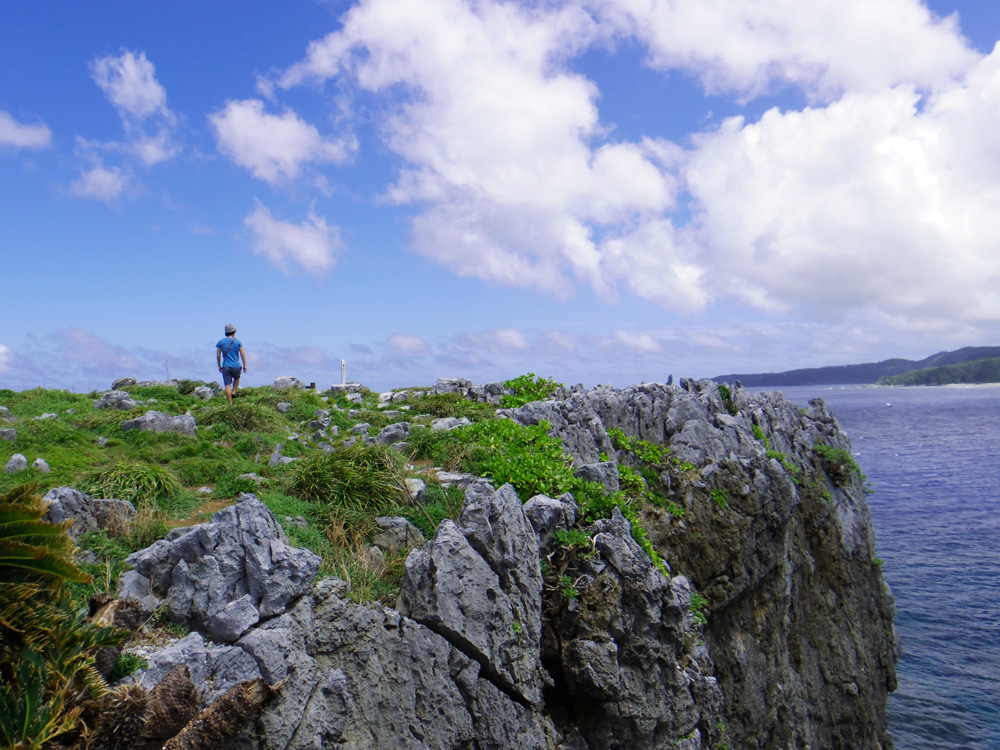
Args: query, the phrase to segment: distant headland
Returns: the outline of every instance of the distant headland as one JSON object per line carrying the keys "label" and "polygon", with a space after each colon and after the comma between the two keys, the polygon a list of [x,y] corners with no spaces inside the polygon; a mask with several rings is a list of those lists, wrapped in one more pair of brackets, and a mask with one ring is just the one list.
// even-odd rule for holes
{"label": "distant headland", "polygon": [[879,385],[940,385],[960,383],[981,383],[1000,382],[1000,347],[966,347],[954,351],[937,353],[919,361],[896,358],[878,362],[791,370],[777,373],[731,374],[716,376],[711,379],[719,383],[731,383],[738,380],[746,387],[855,384]]}

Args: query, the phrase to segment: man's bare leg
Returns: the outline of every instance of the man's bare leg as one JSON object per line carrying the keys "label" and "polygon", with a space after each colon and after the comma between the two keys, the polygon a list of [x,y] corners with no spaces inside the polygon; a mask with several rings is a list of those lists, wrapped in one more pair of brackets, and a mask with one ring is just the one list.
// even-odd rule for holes
{"label": "man's bare leg", "polygon": [[232,386],[231,396],[234,397],[236,396],[236,392],[240,382],[240,378],[236,377],[234,380]]}
{"label": "man's bare leg", "polygon": [[225,394],[229,405],[232,405],[232,397],[233,389],[232,385],[225,385]]}

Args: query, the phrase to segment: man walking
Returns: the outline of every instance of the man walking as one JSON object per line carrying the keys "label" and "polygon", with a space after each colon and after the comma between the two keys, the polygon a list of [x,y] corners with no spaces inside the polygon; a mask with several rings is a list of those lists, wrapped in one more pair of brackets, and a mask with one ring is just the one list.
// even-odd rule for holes
{"label": "man walking", "polygon": [[[225,324],[225,337],[217,343],[217,362],[220,373],[222,373],[226,396],[230,405],[239,385],[241,374],[247,371],[245,354],[241,342],[235,338],[236,328],[231,324]],[[240,365],[242,359],[242,370]]]}

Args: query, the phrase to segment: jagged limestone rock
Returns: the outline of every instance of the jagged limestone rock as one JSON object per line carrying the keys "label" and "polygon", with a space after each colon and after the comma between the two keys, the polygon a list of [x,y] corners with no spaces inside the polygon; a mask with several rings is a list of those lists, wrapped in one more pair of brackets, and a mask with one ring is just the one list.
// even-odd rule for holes
{"label": "jagged limestone rock", "polygon": [[131,596],[148,603],[150,593],[162,598],[172,621],[203,629],[216,641],[231,642],[255,622],[280,614],[292,601],[308,592],[320,563],[319,557],[309,550],[290,547],[281,526],[267,508],[254,495],[243,493],[237,504],[218,511],[209,523],[173,530],[166,539],[127,558],[134,570],[122,577],[120,597]]}
{"label": "jagged limestone rock", "polygon": [[75,523],[67,529],[71,537],[77,539],[86,532],[102,529],[120,532],[127,528],[136,513],[135,508],[131,502],[114,499],[96,499],[85,493],[70,487],[58,487],[49,490],[42,499],[48,506],[44,520],[54,523],[59,523],[68,519],[73,519]]}
{"label": "jagged limestone rock", "polygon": [[[497,489],[470,476],[453,477],[468,487],[459,520],[442,522],[434,539],[409,554],[397,610],[349,602],[346,583],[329,579],[244,631],[232,646],[192,647],[188,656],[202,673],[286,683],[284,691],[258,721],[256,740],[245,736],[241,747],[289,750],[378,747],[660,749],[852,747],[867,750],[891,748],[885,709],[886,692],[894,687],[896,647],[892,629],[892,600],[873,561],[872,528],[858,477],[829,477],[811,448],[818,442],[847,451],[851,446],[822,402],[802,410],[778,396],[733,389],[726,404],[716,384],[683,379],[680,386],[645,384],[631,388],[563,389],[556,399],[502,412],[527,424],[548,420],[578,467],[598,463],[601,452],[636,468],[638,459],[612,447],[607,430],[670,446],[668,465],[657,469],[673,507],[647,506],[641,515],[651,543],[666,559],[661,569],[634,540],[629,522],[618,512],[590,527],[591,548],[568,548],[554,542],[555,530],[572,528],[579,512],[572,496],[532,498],[525,506],[510,488]],[[218,597],[215,612],[231,612],[248,592],[235,585]],[[162,594],[175,585],[172,568],[143,579]],[[483,394],[463,382],[438,384],[482,399]],[[146,552],[159,561],[167,554],[155,545]],[[194,560],[208,549],[198,543],[189,552]],[[695,589],[707,600],[692,607]],[[233,549],[224,554],[238,560],[245,551]],[[183,591],[191,571],[178,577]]]}
{"label": "jagged limestone rock", "polygon": [[[128,410],[136,408],[137,404],[127,392],[120,390],[114,389],[110,391],[103,393],[101,399],[94,401],[94,409],[107,409]],[[126,380],[132,380],[132,385],[136,382],[131,379]],[[118,383],[122,381],[115,381]]]}
{"label": "jagged limestone rock", "polygon": [[171,432],[192,436],[196,435],[196,424],[194,418],[189,415],[172,416],[154,410],[150,410],[140,417],[120,422],[120,429],[124,431],[133,430],[158,433]]}

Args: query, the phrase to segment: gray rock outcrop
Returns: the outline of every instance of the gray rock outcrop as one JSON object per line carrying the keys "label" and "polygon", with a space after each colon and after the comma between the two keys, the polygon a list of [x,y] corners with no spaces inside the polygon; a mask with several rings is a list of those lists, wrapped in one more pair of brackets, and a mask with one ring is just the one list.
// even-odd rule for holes
{"label": "gray rock outcrop", "polygon": [[[650,384],[628,388],[562,389],[557,398],[502,412],[525,425],[547,421],[563,442],[580,478],[616,488],[621,466],[630,466],[660,502],[622,506],[646,531],[634,530],[620,510],[584,528],[576,498],[536,496],[524,503],[509,485],[497,489],[476,477],[436,472],[437,481],[467,488],[459,518],[441,522],[434,537],[409,553],[395,609],[350,602],[348,583],[328,578],[309,588],[319,561],[295,558],[271,513],[250,494],[205,525],[180,532],[129,559],[136,568],[123,578],[123,591],[167,607],[172,617],[227,645],[208,646],[191,637],[149,668],[164,670],[186,657],[196,661],[207,687],[254,673],[286,687],[277,702],[263,715],[246,747],[289,750],[371,747],[708,750],[712,748],[892,748],[885,709],[898,655],[892,627],[892,599],[875,564],[873,535],[860,479],[845,468],[828,466],[812,449],[818,443],[849,452],[850,444],[821,401],[803,411],[779,396],[735,389],[724,396],[713,382],[684,380],[677,386]],[[389,553],[416,543],[404,519],[380,519]],[[645,458],[613,444],[610,430],[662,447]],[[440,381],[434,391],[485,398],[469,381]],[[372,547],[358,550],[376,564]]]}
{"label": "gray rock outcrop", "polygon": [[5,472],[11,474],[26,470],[28,466],[27,458],[22,454],[15,452],[8,461],[5,468]]}
{"label": "gray rock outcrop", "polygon": [[[120,390],[112,390],[102,394],[101,399],[94,401],[94,409],[106,409],[129,410],[136,408],[137,404],[127,392]],[[134,379],[131,383],[134,384]]]}
{"label": "gray rock outcrop", "polygon": [[399,442],[406,439],[410,433],[410,426],[406,421],[389,425],[379,432],[376,438],[377,442],[384,445],[388,445]]}
{"label": "gray rock outcrop", "polygon": [[[896,640],[893,629],[894,602],[874,561],[874,536],[859,477],[828,474],[812,447],[820,443],[850,453],[850,443],[821,400],[803,410],[777,394],[755,394],[738,387],[730,392],[728,405],[714,382],[683,379],[679,387],[651,383],[620,390],[604,386],[579,392],[562,401],[539,402],[503,413],[527,425],[547,418],[579,468],[594,463],[600,452],[632,467],[640,465],[635,456],[611,446],[607,431],[618,428],[628,437],[670,447],[670,458],[660,480],[683,515],[683,522],[663,509],[649,509],[643,518],[652,544],[707,597],[705,641],[725,700],[722,712],[731,746],[752,748],[789,747],[846,747],[872,749],[892,747],[886,716],[887,694],[895,688]],[[682,471],[697,470],[697,480],[681,478]]]}
{"label": "gray rock outcrop", "polygon": [[135,568],[123,576],[119,596],[136,598],[148,609],[150,603],[162,601],[171,620],[202,631],[218,642],[231,642],[256,623],[278,615],[293,601],[308,592],[320,563],[319,557],[310,551],[290,547],[280,525],[266,507],[254,495],[242,494],[237,504],[217,512],[209,523],[174,530],[163,540],[129,557],[127,562]]}
{"label": "gray rock outcrop", "polygon": [[49,490],[42,499],[48,506],[43,520],[53,523],[60,523],[71,518],[74,522],[67,531],[72,538],[77,539],[84,533],[99,530],[111,530],[119,533],[127,529],[136,512],[131,502],[115,499],[96,499],[89,495],[70,487],[58,487]]}
{"label": "gray rock outcrop", "polygon": [[373,538],[373,544],[390,554],[397,554],[403,551],[407,552],[423,545],[426,541],[422,533],[412,524],[404,518],[398,517],[377,517],[376,522],[382,530]]}
{"label": "gray rock outcrop", "polygon": [[0,438],[9,442],[14,442],[17,438],[17,430],[12,428],[4,428],[0,430]]}
{"label": "gray rock outcrop", "polygon": [[124,431],[135,430],[158,433],[171,432],[192,436],[196,435],[196,424],[194,418],[188,414],[176,416],[172,416],[158,411],[150,410],[140,417],[120,422],[120,429]]}

